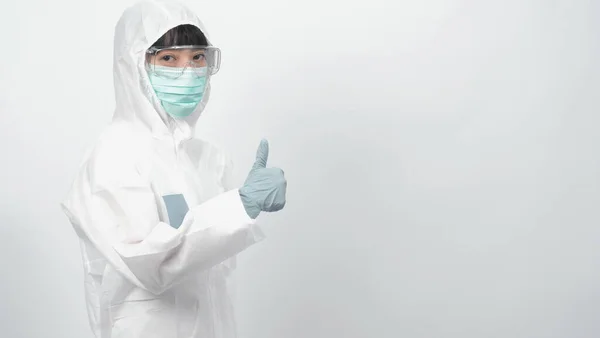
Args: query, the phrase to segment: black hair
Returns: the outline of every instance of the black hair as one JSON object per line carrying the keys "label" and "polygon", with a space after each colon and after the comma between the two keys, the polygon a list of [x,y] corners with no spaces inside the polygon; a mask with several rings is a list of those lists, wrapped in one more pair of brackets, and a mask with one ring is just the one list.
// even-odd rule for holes
{"label": "black hair", "polygon": [[208,41],[206,37],[202,31],[197,27],[193,25],[189,24],[184,24],[175,27],[169,30],[152,45],[152,47],[170,47],[182,45],[201,45],[205,46],[209,45]]}

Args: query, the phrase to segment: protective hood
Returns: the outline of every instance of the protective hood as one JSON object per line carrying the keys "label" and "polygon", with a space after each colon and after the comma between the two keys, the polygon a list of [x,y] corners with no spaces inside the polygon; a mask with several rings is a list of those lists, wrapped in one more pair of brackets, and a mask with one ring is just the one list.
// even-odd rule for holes
{"label": "protective hood", "polygon": [[210,95],[210,83],[208,83],[203,99],[196,108],[193,114],[184,119],[174,119],[164,111],[151,86],[145,67],[145,58],[146,50],[157,40],[170,29],[183,24],[195,25],[203,32],[210,43],[209,35],[202,23],[193,12],[181,3],[170,1],[151,0],[139,2],[124,11],[116,26],[114,41],[114,55],[113,66],[116,106],[113,121],[125,121],[133,123],[138,127],[147,129],[157,138],[172,137],[176,130],[180,139],[188,139],[193,136],[196,122],[206,105]]}

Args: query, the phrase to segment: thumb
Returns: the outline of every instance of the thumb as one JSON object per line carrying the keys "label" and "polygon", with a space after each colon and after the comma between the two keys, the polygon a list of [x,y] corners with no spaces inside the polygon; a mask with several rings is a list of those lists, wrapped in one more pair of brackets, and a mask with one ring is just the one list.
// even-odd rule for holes
{"label": "thumb", "polygon": [[257,150],[255,163],[254,164],[252,169],[255,170],[255,169],[266,168],[267,161],[269,152],[269,145],[267,140],[266,139],[262,139],[260,144]]}

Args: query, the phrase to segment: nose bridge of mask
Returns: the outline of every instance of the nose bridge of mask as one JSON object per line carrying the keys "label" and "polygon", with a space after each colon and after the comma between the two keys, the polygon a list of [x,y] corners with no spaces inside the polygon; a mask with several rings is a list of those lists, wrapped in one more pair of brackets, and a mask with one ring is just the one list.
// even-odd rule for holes
{"label": "nose bridge of mask", "polygon": [[208,67],[206,66],[198,67],[194,66],[192,61],[188,61],[183,67],[174,67],[155,65],[149,68],[148,71],[158,76],[163,78],[170,79],[181,77],[204,77],[208,75]]}

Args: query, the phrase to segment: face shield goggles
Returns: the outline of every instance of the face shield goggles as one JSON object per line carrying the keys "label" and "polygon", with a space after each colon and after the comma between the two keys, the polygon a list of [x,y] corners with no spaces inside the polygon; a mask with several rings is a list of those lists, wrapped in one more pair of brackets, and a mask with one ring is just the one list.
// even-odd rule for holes
{"label": "face shield goggles", "polygon": [[218,48],[211,46],[187,45],[183,46],[163,47],[150,47],[146,52],[146,67],[148,71],[153,73],[158,76],[166,78],[178,78],[185,74],[195,75],[199,77],[204,76],[211,76],[216,74],[220,68],[221,54]]}

